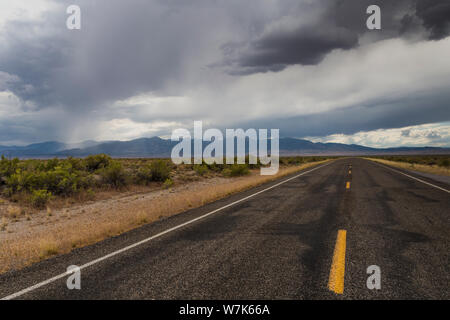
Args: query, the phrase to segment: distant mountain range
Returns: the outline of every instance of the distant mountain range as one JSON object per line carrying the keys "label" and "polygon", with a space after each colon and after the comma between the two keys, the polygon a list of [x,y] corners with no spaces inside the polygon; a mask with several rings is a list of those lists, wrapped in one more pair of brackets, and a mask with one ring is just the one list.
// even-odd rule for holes
{"label": "distant mountain range", "polygon": [[[29,158],[39,158],[62,157],[72,156],[75,157],[84,157],[93,154],[105,153],[113,157],[170,157],[172,147],[178,143],[156,137],[152,138],[142,138],[129,141],[108,141],[104,142],[90,141],[86,141],[76,144],[69,144],[53,141],[31,144],[27,146],[0,146],[0,154],[10,157]],[[402,147],[377,149],[354,144],[328,143],[315,143],[307,140],[292,138],[280,138],[280,155],[373,155],[377,154],[381,155],[394,154],[450,154],[450,148],[426,147]]]}

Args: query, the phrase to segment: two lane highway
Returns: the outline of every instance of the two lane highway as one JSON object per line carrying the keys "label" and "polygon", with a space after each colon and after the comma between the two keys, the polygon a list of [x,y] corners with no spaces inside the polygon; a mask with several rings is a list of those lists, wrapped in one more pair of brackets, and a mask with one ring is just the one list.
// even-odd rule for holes
{"label": "two lane highway", "polygon": [[[450,197],[449,193],[411,178],[367,160],[355,158],[337,160],[267,190],[275,182],[144,227],[86,248],[36,264],[23,270],[0,275],[0,296],[5,297],[27,288],[27,292],[16,297],[23,299],[297,299],[355,299],[426,298],[449,299],[450,226],[449,213]],[[81,290],[68,290],[65,277],[53,280],[37,288],[30,287],[64,272],[69,265],[82,265],[171,228],[169,232],[88,266],[81,271]],[[336,251],[339,230],[346,231],[342,272],[343,294],[330,291],[329,283]],[[380,266],[381,274],[381,290],[369,290],[366,285],[368,275],[366,271],[370,265]],[[262,190],[264,191],[191,223],[185,223]]]}

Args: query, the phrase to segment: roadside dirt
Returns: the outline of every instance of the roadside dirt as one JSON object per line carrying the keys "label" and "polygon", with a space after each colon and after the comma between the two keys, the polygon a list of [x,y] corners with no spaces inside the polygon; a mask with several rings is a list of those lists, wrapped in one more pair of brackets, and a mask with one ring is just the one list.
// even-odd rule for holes
{"label": "roadside dirt", "polygon": [[68,252],[75,248],[98,242],[108,237],[120,234],[144,224],[194,208],[230,195],[320,163],[316,162],[292,167],[282,168],[275,176],[261,176],[258,169],[247,176],[234,178],[215,177],[176,185],[168,189],[161,189],[145,192],[119,194],[107,199],[92,201],[59,209],[48,209],[33,213],[4,200],[0,201],[0,273],[8,270],[21,268],[31,263],[59,254]]}
{"label": "roadside dirt", "polygon": [[171,194],[183,192],[188,190],[192,192],[202,192],[206,187],[224,183],[231,179],[221,178],[212,178],[181,185],[168,189],[161,189],[149,191],[144,193],[129,191],[115,195],[108,199],[88,201],[85,203],[73,205],[65,208],[57,209],[49,208],[36,212],[3,199],[0,205],[0,220],[6,223],[4,230],[0,231],[0,242],[11,238],[22,239],[29,234],[43,230],[47,230],[49,226],[53,227],[56,225],[73,224],[80,220],[89,220],[93,222],[97,220],[105,221],[112,216],[114,211],[122,211],[127,210],[131,207],[139,207],[163,198],[167,199]]}

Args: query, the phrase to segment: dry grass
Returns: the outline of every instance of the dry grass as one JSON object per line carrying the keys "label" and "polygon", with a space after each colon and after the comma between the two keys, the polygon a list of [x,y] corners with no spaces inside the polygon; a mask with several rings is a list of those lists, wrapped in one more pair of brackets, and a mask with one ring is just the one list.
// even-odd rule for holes
{"label": "dry grass", "polygon": [[4,217],[2,217],[0,225],[0,231],[6,231],[8,224],[8,222],[6,218]]}
{"label": "dry grass", "polygon": [[427,173],[433,174],[440,175],[450,176],[450,169],[440,166],[435,165],[413,164],[405,162],[391,161],[382,159],[372,158],[366,158],[366,159],[380,163],[403,169],[412,170]]}
{"label": "dry grass", "polygon": [[148,223],[148,213],[144,211],[139,211],[136,215],[135,219],[135,223],[138,225],[142,225]]}
{"label": "dry grass", "polygon": [[7,216],[12,219],[14,219],[18,218],[21,214],[21,208],[19,207],[9,205],[7,209]]}
{"label": "dry grass", "polygon": [[149,199],[130,197],[126,200],[116,202],[110,208],[106,208],[100,212],[96,209],[90,209],[86,207],[76,215],[70,216],[64,211],[59,215],[59,219],[47,225],[43,228],[31,229],[18,235],[7,237],[0,242],[0,273],[13,269],[17,269],[54,255],[69,252],[74,248],[92,244],[111,236],[117,235],[135,228],[147,223],[153,222],[161,218],[177,214],[192,208],[196,208],[234,193],[242,191],[326,161],[321,161],[292,167],[281,168],[277,175],[271,176],[260,176],[258,170],[248,176],[230,179],[222,179],[220,183],[204,185],[195,189],[189,188],[180,191],[176,188],[164,191],[165,195]]}
{"label": "dry grass", "polygon": [[42,259],[58,254],[59,250],[58,241],[54,239],[48,238],[41,239],[39,243],[39,257]]}

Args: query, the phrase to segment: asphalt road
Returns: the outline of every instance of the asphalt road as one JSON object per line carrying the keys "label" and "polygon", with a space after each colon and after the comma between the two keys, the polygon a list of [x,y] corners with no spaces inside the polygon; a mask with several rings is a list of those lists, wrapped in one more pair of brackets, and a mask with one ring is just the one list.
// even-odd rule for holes
{"label": "asphalt road", "polygon": [[[83,265],[117,250],[184,223],[276,184],[276,181],[254,189],[143,227],[120,236],[36,264],[23,270],[6,273],[0,276],[0,298],[30,288],[27,292],[16,297],[20,299],[450,299],[450,197],[449,193],[366,160],[355,158],[338,160],[163,235],[81,269],[81,290],[69,290],[66,285],[67,275],[34,289],[30,287],[65,272],[69,265]],[[338,230],[346,230],[344,288],[342,295],[331,291],[328,286]],[[381,289],[369,290],[366,285],[368,275],[366,269],[371,265],[378,265],[381,271]],[[448,190],[450,186],[421,177],[421,179]],[[353,168],[349,175],[349,164]]]}

